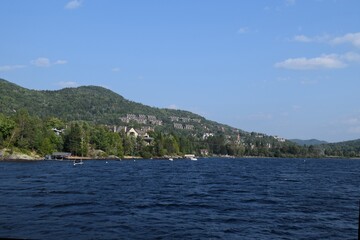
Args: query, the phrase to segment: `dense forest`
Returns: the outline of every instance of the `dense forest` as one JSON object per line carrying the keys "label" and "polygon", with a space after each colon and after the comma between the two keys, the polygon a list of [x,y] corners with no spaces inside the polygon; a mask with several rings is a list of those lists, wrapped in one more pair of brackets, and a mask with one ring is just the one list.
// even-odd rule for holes
{"label": "dense forest", "polygon": [[253,139],[249,138],[249,142],[239,142],[233,141],[222,134],[211,136],[205,139],[192,135],[173,132],[164,132],[154,131],[149,133],[150,142],[139,136],[135,137],[127,134],[124,130],[117,132],[105,125],[98,125],[83,121],[75,121],[67,122],[54,117],[42,119],[37,116],[32,116],[25,110],[21,110],[11,117],[0,113],[0,149],[5,149],[10,152],[15,151],[26,153],[34,152],[41,156],[57,152],[69,152],[77,156],[87,156],[97,158],[133,156],[146,158],[170,156],[182,156],[186,154],[195,154],[199,156],[212,156],[216,155],[275,157],[323,157],[327,156],[350,157],[359,157],[360,147],[360,141],[353,141],[349,143],[328,144],[315,146],[301,146],[288,142],[279,142],[274,139],[269,143],[271,137],[263,137],[259,138],[257,134],[253,133]]}
{"label": "dense forest", "polygon": [[[23,88],[4,80],[0,79],[0,158],[7,152],[22,152],[27,154],[31,153],[42,157],[53,152],[70,152],[75,156],[104,157],[121,157],[128,156],[148,158],[170,156],[182,156],[186,154],[194,154],[198,156],[248,156],[271,157],[360,157],[360,140],[333,144],[300,145],[275,136],[252,132],[250,133],[208,120],[198,115],[186,111],[155,108],[129,101],[117,94],[107,89],[93,86],[63,89],[58,91],[36,91]],[[133,135],[129,133],[129,129],[136,130],[139,134]]]}

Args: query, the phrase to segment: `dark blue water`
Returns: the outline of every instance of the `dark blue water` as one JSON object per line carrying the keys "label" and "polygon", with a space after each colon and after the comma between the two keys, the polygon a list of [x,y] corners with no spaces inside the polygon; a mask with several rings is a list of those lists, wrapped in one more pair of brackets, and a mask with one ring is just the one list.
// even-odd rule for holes
{"label": "dark blue water", "polygon": [[176,160],[172,161],[148,160],[126,161],[87,161],[82,165],[73,166],[72,162],[43,161],[32,163],[0,162],[0,237],[38,239],[239,239],[357,239],[358,203],[360,196],[360,161],[354,160],[250,159],[201,159],[197,161]]}

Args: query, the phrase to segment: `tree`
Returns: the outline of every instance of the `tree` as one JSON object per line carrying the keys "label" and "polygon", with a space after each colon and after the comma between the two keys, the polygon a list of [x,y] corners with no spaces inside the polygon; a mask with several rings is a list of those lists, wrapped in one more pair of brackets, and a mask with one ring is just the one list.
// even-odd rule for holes
{"label": "tree", "polygon": [[88,153],[88,135],[86,131],[87,129],[86,124],[85,127],[84,127],[77,122],[72,124],[69,131],[66,136],[64,146],[65,150],[70,152],[75,155],[82,156],[86,156]]}
{"label": "tree", "polygon": [[16,123],[11,119],[10,118],[5,116],[2,114],[0,114],[0,146],[2,146],[5,140],[11,136],[15,127]]}
{"label": "tree", "polygon": [[135,153],[136,139],[133,137],[124,135],[126,136],[123,139],[123,149],[124,155],[133,156],[135,155]]}
{"label": "tree", "polygon": [[15,117],[15,121],[17,125],[17,129],[14,131],[16,132],[15,137],[15,141],[14,145],[22,149],[37,150],[38,150],[41,143],[42,137],[42,124],[41,120],[37,117],[31,117],[27,111],[23,109],[19,111],[18,111]]}

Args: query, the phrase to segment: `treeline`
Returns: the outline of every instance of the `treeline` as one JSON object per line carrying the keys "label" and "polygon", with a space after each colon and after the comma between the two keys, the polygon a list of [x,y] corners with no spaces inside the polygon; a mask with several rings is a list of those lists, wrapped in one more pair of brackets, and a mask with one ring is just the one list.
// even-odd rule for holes
{"label": "treeline", "polygon": [[34,152],[42,156],[56,152],[69,152],[77,156],[100,157],[110,157],[137,156],[145,158],[171,156],[181,156],[185,154],[207,155],[212,156],[220,155],[243,156],[272,157],[322,157],[329,156],[352,157],[359,157],[360,147],[359,141],[348,144],[331,144],[315,146],[299,146],[288,141],[281,143],[270,136],[261,138],[256,137],[256,134],[251,134],[240,141],[231,138],[219,132],[205,139],[195,134],[186,134],[178,132],[162,131],[149,132],[149,138],[128,136],[124,131],[114,132],[104,125],[98,125],[83,121],[74,121],[66,122],[58,118],[53,117],[44,119],[31,115],[25,110],[21,110],[10,116],[0,113],[0,149],[14,150],[26,153]]}

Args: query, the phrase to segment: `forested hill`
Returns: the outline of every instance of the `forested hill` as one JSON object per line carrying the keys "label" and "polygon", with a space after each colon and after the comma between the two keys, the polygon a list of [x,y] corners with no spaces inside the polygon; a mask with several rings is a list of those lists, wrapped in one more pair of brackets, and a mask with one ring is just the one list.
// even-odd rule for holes
{"label": "forested hill", "polygon": [[179,123],[185,128],[186,125],[191,126],[196,130],[201,130],[198,128],[209,131],[214,131],[221,128],[227,132],[233,132],[235,129],[225,125],[206,120],[205,118],[196,114],[187,111],[168,109],[161,109],[148,106],[128,100],[108,89],[96,86],[83,86],[75,88],[67,88],[55,91],[46,91],[30,90],[19,86],[0,78],[0,113],[11,115],[20,109],[25,109],[32,115],[38,116],[42,118],[51,117],[56,117],[66,121],[81,120],[92,122],[97,124],[120,125],[123,123],[118,119],[125,117],[129,114],[135,115],[137,117],[140,115],[151,116],[162,122],[163,127],[173,127],[175,121],[170,119],[175,116],[175,119],[187,119]]}
{"label": "forested hill", "polygon": [[128,114],[142,114],[155,115],[163,117],[169,114],[185,115],[200,118],[200,116],[193,114],[189,112],[172,110],[163,110],[127,100],[121,96],[105,88],[96,86],[84,86],[76,88],[67,88],[55,91],[39,91],[26,89],[4,80],[0,79],[0,112],[10,114],[15,110],[26,107],[30,114],[43,117],[54,116],[68,121],[75,120],[83,120],[98,123],[105,123],[110,124],[119,120],[119,117]]}
{"label": "forested hill", "polygon": [[304,140],[298,139],[289,139],[289,141],[293,142],[301,146],[303,146],[308,145],[306,146],[315,145],[313,146],[317,145],[326,144],[328,143],[325,141],[323,141],[315,139]]}
{"label": "forested hill", "polygon": [[360,139],[356,139],[358,140],[344,141],[345,142],[332,143],[324,144],[320,145],[321,148],[323,153],[328,156],[352,157],[359,157],[360,155]]}
{"label": "forested hill", "polygon": [[[42,91],[26,89],[0,78],[0,148],[16,147],[23,150],[34,150],[39,153],[46,154],[58,151],[69,151],[73,153],[83,155],[85,150],[95,150],[100,149],[109,155],[154,156],[162,156],[166,154],[179,154],[194,153],[205,156],[215,155],[253,156],[276,157],[360,157],[360,140],[333,144],[326,144],[301,146],[277,136],[270,136],[261,133],[247,132],[222,124],[210,121],[199,115],[186,111],[154,108],[127,100],[110,90],[95,86],[84,86],[76,88],[67,88],[56,91]],[[126,131],[134,128],[142,136],[137,144],[131,143],[135,140],[128,136]],[[152,144],[144,146],[145,133],[151,133]],[[84,143],[82,138],[77,140],[80,131],[88,137]],[[53,131],[61,131],[60,138],[56,138]],[[79,143],[85,144],[89,147],[78,147]],[[114,133],[110,137],[106,135]]]}

